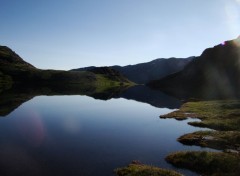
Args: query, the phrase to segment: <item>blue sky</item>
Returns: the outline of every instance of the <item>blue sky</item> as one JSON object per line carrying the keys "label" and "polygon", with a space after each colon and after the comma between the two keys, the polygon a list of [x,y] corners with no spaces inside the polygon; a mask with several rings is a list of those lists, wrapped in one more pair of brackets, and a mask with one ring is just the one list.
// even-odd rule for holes
{"label": "blue sky", "polygon": [[199,56],[205,48],[213,46],[226,40],[234,39],[240,35],[240,0],[43,0],[39,1],[35,0],[0,0],[0,14],[1,18],[0,27],[0,45],[5,45],[10,47],[23,58],[38,68],[48,69],[63,69],[65,70],[93,65],[99,66],[112,65],[126,65],[149,61],[158,58]]}

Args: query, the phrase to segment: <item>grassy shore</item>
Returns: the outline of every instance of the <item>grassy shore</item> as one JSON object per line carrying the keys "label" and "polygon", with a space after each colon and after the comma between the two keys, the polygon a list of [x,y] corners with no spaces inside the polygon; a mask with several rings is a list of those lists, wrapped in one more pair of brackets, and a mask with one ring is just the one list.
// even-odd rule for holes
{"label": "grassy shore", "polygon": [[239,152],[240,148],[240,132],[238,131],[199,131],[194,133],[186,134],[184,135],[179,138],[178,139],[179,142],[186,145],[195,145],[203,147],[207,147],[220,150],[227,151],[231,151],[237,153]]}
{"label": "grassy shore", "polygon": [[213,130],[200,131],[184,135],[179,138],[178,137],[178,141],[186,145],[195,145],[203,147],[207,147],[215,149],[222,150],[222,152],[179,152],[171,154],[165,159],[174,166],[186,168],[204,175],[230,175],[235,176],[240,175],[240,106],[240,100],[222,100],[220,101],[208,101],[190,102],[186,103],[178,110],[173,112],[166,115],[161,116],[161,118],[174,118],[178,120],[183,120],[189,118],[197,118],[201,120],[200,122],[189,122],[190,125],[201,127],[206,127]]}
{"label": "grassy shore", "polygon": [[238,100],[223,100],[219,101],[210,101],[190,102],[186,103],[178,110],[168,114],[160,116],[162,118],[174,118],[178,120],[183,120],[189,118],[197,118],[201,120],[200,122],[189,122],[190,125],[201,127],[205,127],[217,130],[224,131],[240,131],[240,101]]}
{"label": "grassy shore", "polygon": [[171,154],[166,158],[167,161],[175,166],[179,167],[186,168],[199,173],[203,175],[220,176],[239,176],[240,174],[240,157],[233,154],[228,154],[220,152],[179,152]]}

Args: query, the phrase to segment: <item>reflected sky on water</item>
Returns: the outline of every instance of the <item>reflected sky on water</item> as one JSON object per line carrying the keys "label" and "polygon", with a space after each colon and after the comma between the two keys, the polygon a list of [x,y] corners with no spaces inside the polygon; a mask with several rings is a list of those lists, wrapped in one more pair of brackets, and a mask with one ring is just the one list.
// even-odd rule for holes
{"label": "reflected sky on water", "polygon": [[[159,115],[168,113],[173,111],[167,108],[157,108],[147,104],[121,98],[106,101],[98,100],[85,96],[38,96],[23,104],[11,113],[0,119],[0,163],[1,169],[0,174],[13,175],[17,175],[20,173],[27,175],[61,175],[65,176],[86,175],[92,176],[97,175],[113,175],[114,168],[125,166],[133,160],[139,160],[143,163],[159,166],[165,168],[174,168],[163,160],[169,153],[181,150],[191,150],[202,149],[198,147],[185,146],[175,141],[178,137],[184,134],[198,130],[198,128],[187,125],[187,121],[177,121],[173,119],[160,119]],[[188,175],[195,175],[187,171],[182,171]]]}

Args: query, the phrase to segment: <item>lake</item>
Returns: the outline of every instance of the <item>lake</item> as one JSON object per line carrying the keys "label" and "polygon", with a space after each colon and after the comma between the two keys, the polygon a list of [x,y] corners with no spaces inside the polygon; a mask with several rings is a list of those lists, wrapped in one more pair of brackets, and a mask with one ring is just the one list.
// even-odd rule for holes
{"label": "lake", "polygon": [[110,176],[114,175],[113,170],[119,167],[126,166],[134,160],[138,160],[143,163],[166,168],[174,169],[187,175],[195,175],[194,173],[181,169],[177,169],[166,163],[164,159],[169,153],[181,150],[211,150],[209,149],[183,145],[175,140],[185,133],[196,131],[200,128],[198,128],[187,125],[187,121],[179,121],[172,119],[160,119],[159,115],[168,113],[174,110],[167,107],[156,107],[146,103],[119,97],[108,100],[98,100],[87,96],[73,95],[71,96],[37,96],[22,104],[5,116],[0,118],[0,175],[22,175],[26,176],[30,175],[37,176],[39,175],[50,176]]}

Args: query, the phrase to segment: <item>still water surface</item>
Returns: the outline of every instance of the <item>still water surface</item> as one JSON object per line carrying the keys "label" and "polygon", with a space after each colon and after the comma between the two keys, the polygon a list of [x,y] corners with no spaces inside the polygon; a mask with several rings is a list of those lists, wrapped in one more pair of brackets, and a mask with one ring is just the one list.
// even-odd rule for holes
{"label": "still water surface", "polygon": [[168,113],[174,110],[166,108],[157,108],[148,104],[122,98],[105,101],[101,100],[96,100],[90,97],[84,96],[38,96],[23,104],[7,116],[0,118],[0,175],[32,175],[36,176],[40,175],[77,176],[109,176],[114,175],[113,171],[115,168],[125,166],[133,160],[139,160],[143,163],[177,170],[187,175],[195,175],[191,172],[177,169],[166,163],[164,159],[169,153],[181,150],[204,150],[198,147],[185,146],[177,142],[176,139],[183,134],[199,130],[197,128],[187,125],[187,121],[178,121],[171,119],[160,119],[159,115]]}

